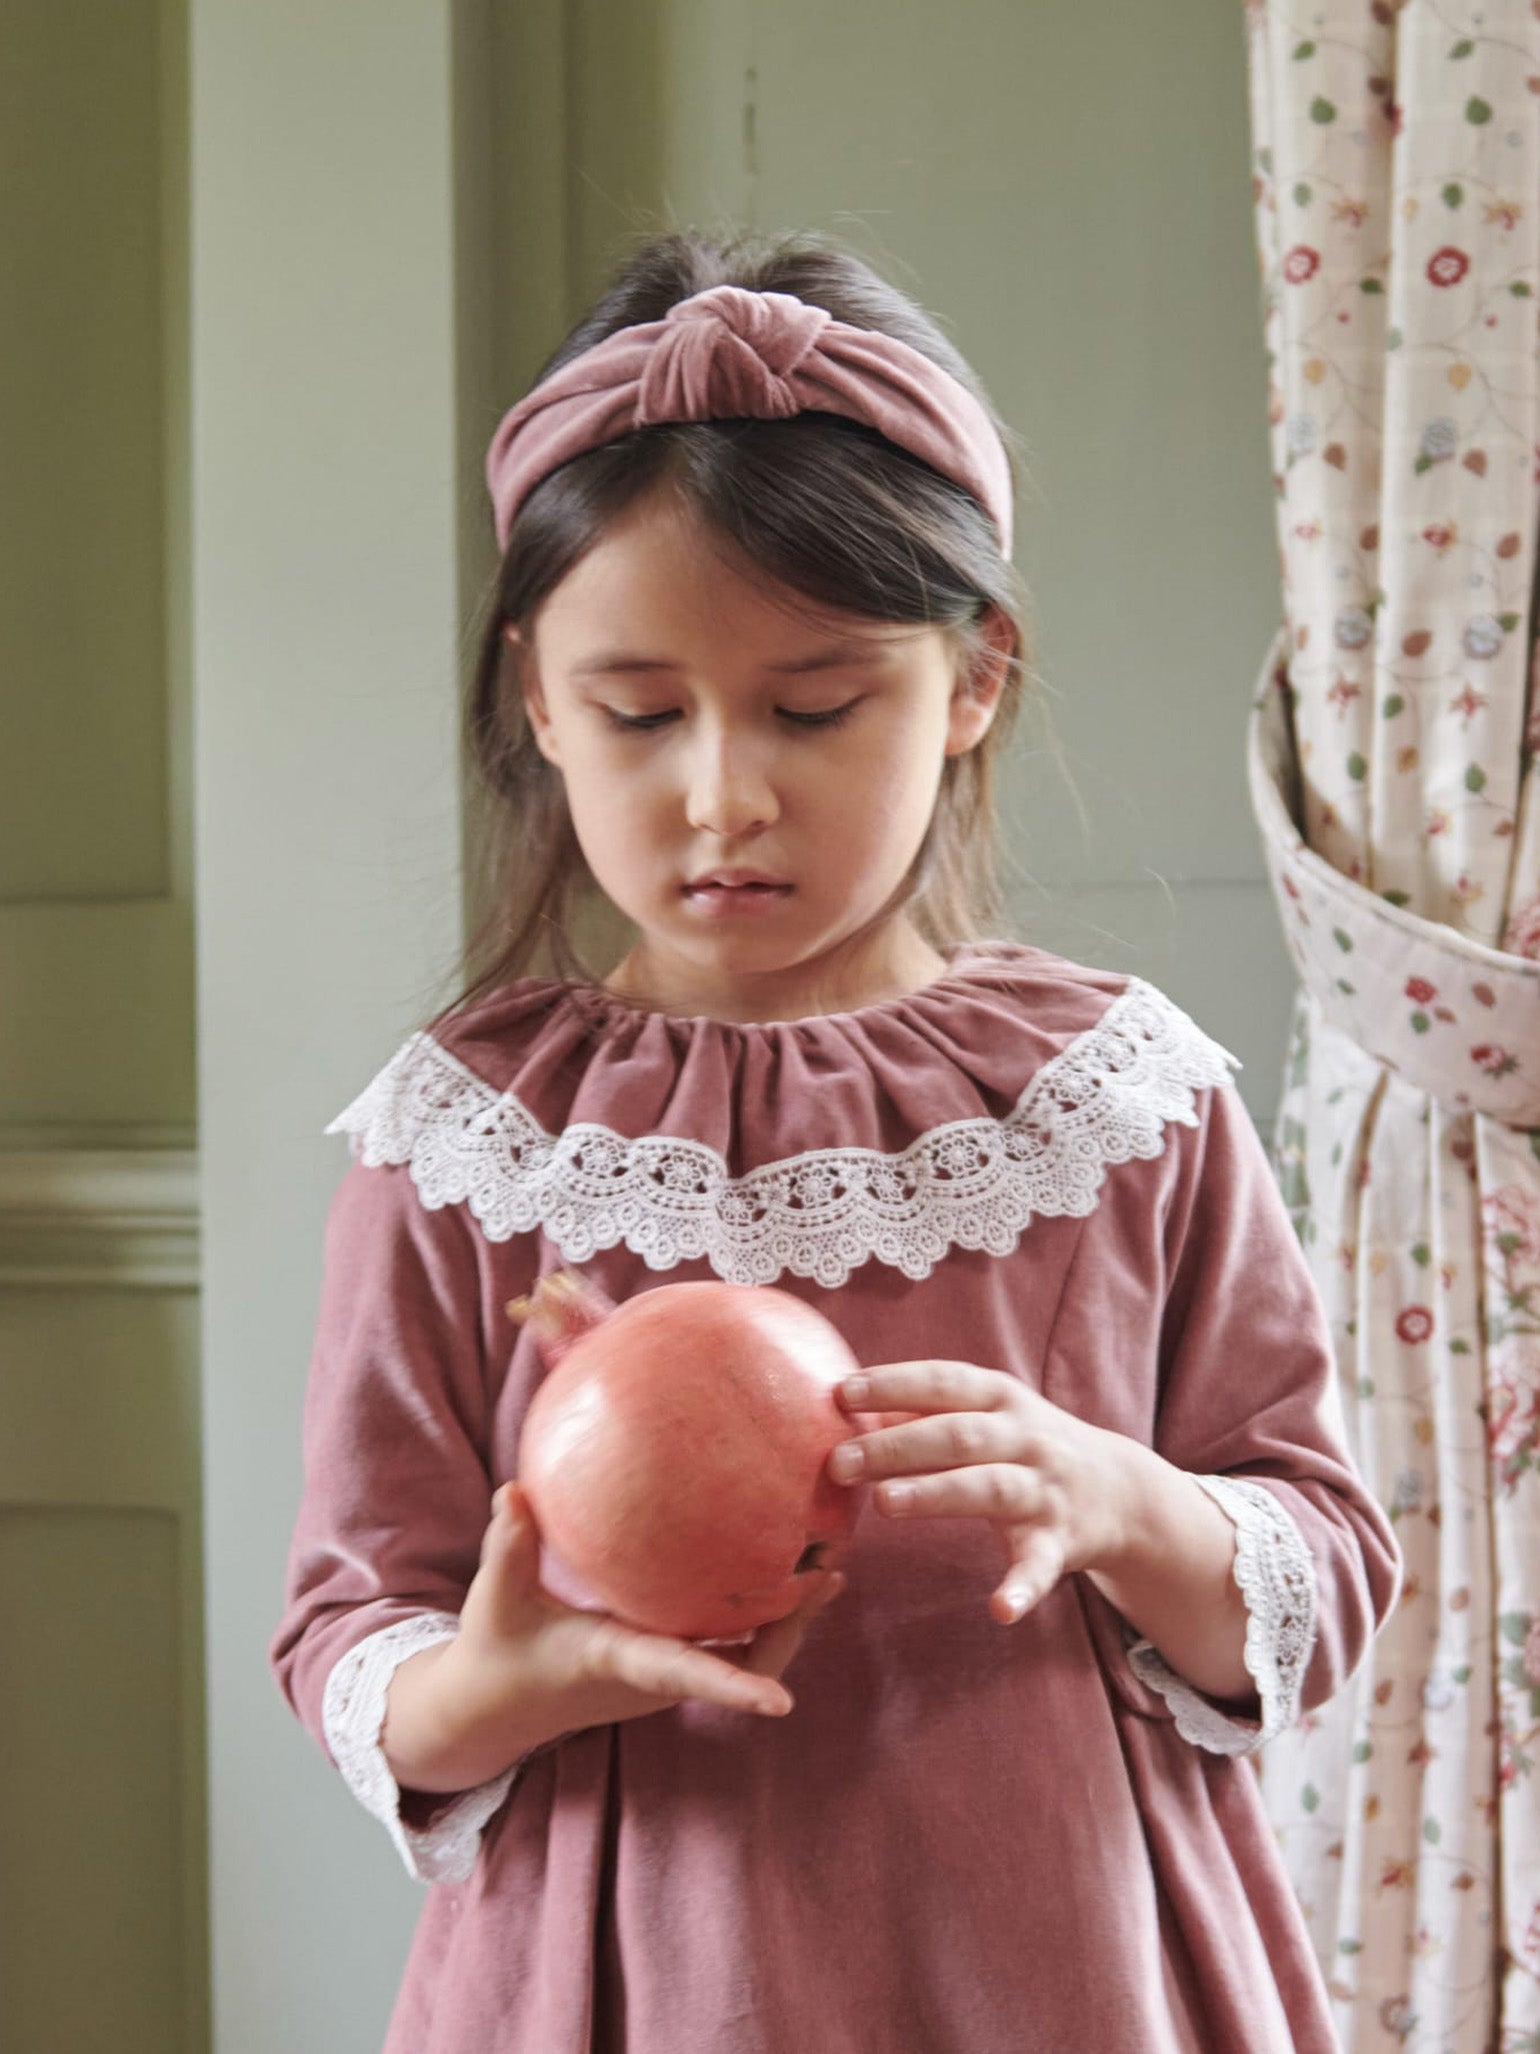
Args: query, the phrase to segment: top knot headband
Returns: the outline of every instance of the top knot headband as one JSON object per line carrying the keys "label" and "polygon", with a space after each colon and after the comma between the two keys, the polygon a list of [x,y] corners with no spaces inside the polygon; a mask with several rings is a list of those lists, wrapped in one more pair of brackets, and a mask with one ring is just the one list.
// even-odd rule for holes
{"label": "top knot headband", "polygon": [[500,548],[505,548],[515,512],[535,484],[566,461],[638,428],[662,422],[738,418],[783,418],[808,410],[836,413],[867,424],[970,492],[992,517],[1004,556],[1011,554],[1013,510],[1008,455],[984,408],[950,373],[901,340],[848,325],[791,294],[725,285],[704,290],[674,305],[662,320],[622,328],[551,374],[503,417],[487,450],[486,475]]}

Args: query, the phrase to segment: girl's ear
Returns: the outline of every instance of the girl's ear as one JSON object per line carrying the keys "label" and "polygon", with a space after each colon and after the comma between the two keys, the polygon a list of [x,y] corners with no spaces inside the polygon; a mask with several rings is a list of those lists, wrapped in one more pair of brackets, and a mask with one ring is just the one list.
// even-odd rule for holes
{"label": "girl's ear", "polygon": [[984,643],[974,656],[970,668],[959,673],[951,695],[945,753],[950,756],[967,752],[982,739],[994,717],[1014,653],[1016,633],[1013,623],[1000,607],[992,605],[980,623]]}
{"label": "girl's ear", "polygon": [[531,649],[518,628],[511,623],[504,623],[502,631],[505,648],[513,665],[516,681],[538,749],[554,765],[559,765],[554,732]]}

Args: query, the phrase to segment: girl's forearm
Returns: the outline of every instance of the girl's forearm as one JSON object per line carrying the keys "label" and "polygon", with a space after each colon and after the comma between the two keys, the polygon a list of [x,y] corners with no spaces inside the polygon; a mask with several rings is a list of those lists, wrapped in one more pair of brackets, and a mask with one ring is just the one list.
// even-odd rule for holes
{"label": "girl's forearm", "polygon": [[1207,1695],[1255,1708],[1255,1686],[1241,1658],[1249,1619],[1244,1599],[1234,1580],[1235,1529],[1223,1510],[1191,1476],[1133,1438],[1115,1435],[1114,1464],[1124,1511],[1122,1544],[1086,1572],[1099,1590],[1185,1680]]}

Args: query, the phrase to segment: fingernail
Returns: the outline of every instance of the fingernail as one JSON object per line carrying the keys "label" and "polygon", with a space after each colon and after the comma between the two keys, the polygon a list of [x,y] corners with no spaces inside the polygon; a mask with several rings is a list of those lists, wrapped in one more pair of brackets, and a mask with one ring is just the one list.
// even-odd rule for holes
{"label": "fingernail", "polygon": [[870,1396],[870,1382],[865,1376],[853,1375],[842,1380],[840,1388],[843,1396],[853,1405],[861,1405]]}
{"label": "fingernail", "polygon": [[850,1480],[860,1475],[864,1466],[864,1454],[858,1444],[847,1440],[834,1450],[831,1460],[832,1473],[838,1480]]}

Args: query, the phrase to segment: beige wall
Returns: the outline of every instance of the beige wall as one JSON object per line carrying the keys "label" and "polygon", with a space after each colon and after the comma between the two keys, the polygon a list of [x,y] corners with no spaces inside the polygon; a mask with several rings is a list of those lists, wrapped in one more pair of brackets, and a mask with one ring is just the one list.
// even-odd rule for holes
{"label": "beige wall", "polygon": [[[15,1272],[93,1247],[105,1276],[137,1250],[133,1295],[16,1283],[0,1295],[0,1401],[29,1421],[0,1512],[14,1574],[0,1573],[0,1605],[31,1629],[35,1562],[81,1598],[73,1631],[92,1645],[149,1590],[154,1657],[129,1716],[160,1736],[155,1803],[197,1751],[183,1701],[190,1433],[189,1225],[173,1189],[194,1114],[189,879],[195,873],[215,2045],[225,2054],[365,2054],[377,2047],[420,1892],[280,1703],[264,1668],[298,1484],[297,1427],[318,1279],[320,1222],[343,1156],[319,1131],[444,985],[459,927],[461,822],[452,704],[464,627],[488,561],[478,468],[485,435],[605,271],[619,233],[688,218],[836,229],[939,312],[1033,452],[1017,554],[1037,597],[1056,727],[1087,814],[1084,822],[1031,721],[1009,786],[1018,915],[1048,945],[1157,978],[1249,1063],[1242,1088],[1267,1124],[1290,984],[1244,799],[1240,746],[1252,679],[1278,609],[1239,15],[1194,1],[1109,15],[1065,0],[884,0],[827,10],[807,0],[385,0],[358,6],[191,0],[189,389],[183,378],[176,161],[179,29],[144,1],[100,9],[98,56],[134,89],[83,108],[49,164],[39,305],[70,222],[109,209],[91,276],[58,299],[51,342],[14,320],[2,344],[34,387],[125,394],[107,420],[110,489],[38,426],[25,498],[46,513],[6,661],[0,789],[0,1111],[26,1199],[8,1213]],[[121,633],[105,637],[90,607],[58,637],[60,567],[75,561],[85,500],[120,510],[92,536],[91,578]],[[167,1883],[155,1990],[192,1987],[182,1933],[201,1884],[190,1858]],[[41,4],[31,9],[58,95],[90,83]],[[76,1484],[97,1493],[67,1533],[33,1516]],[[38,1735],[68,1678],[40,1669],[23,1738]],[[125,313],[105,340],[89,315],[113,264]],[[76,1151],[54,1211],[32,1156]],[[139,1177],[125,1230],[111,1176]],[[108,1574],[124,1579],[118,1606],[95,1604]]]}

